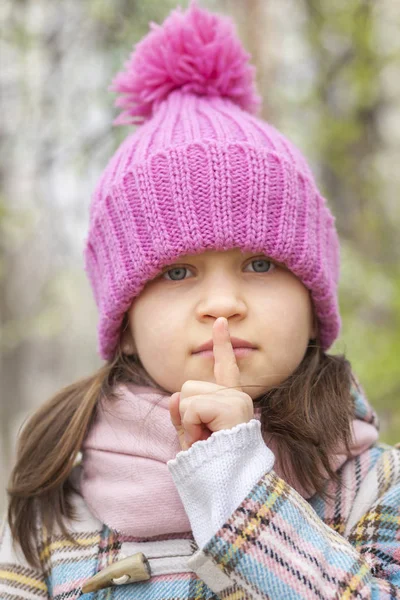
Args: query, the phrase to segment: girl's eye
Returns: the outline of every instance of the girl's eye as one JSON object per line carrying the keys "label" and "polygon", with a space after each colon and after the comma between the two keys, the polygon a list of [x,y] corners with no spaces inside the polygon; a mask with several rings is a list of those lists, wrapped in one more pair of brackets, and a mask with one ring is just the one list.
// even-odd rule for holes
{"label": "girl's eye", "polygon": [[272,270],[275,266],[270,260],[261,258],[259,258],[251,261],[248,266],[250,265],[254,265],[255,272],[268,272]]}
{"label": "girl's eye", "polygon": [[190,270],[186,267],[175,267],[173,268],[168,270],[163,273],[161,277],[164,278],[167,274],[171,274],[171,278],[168,278],[169,281],[180,281],[184,279],[185,279],[184,272]]}
{"label": "girl's eye", "polygon": [[[186,267],[182,266],[177,266],[167,270],[161,275],[161,278],[166,279],[170,281],[181,281],[186,279],[185,274],[191,270]],[[275,265],[268,259],[259,258],[251,261],[247,266],[254,265],[254,271],[252,272],[264,273],[268,272],[274,269]]]}

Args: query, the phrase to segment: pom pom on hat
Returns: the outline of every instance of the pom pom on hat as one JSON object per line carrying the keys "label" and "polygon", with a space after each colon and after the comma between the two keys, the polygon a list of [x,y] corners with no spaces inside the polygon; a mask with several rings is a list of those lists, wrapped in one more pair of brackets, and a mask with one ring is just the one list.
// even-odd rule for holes
{"label": "pom pom on hat", "polygon": [[154,23],[150,24],[151,30],[135,47],[125,66],[125,70],[118,73],[109,88],[121,94],[117,99],[115,104],[124,110],[114,122],[114,125],[139,124],[151,117],[160,103],[168,97],[169,93],[176,89],[200,95],[217,96],[228,98],[250,113],[256,113],[261,102],[255,88],[254,76],[255,68],[248,63],[250,56],[244,49],[237,36],[231,19],[207,11],[198,7],[196,2],[192,1],[188,10],[184,14],[179,6],[170,14],[161,26]]}

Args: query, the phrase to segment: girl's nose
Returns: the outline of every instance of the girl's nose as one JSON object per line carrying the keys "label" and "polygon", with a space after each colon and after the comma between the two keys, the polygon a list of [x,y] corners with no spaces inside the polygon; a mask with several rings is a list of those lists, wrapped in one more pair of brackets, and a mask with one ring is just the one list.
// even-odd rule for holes
{"label": "girl's nose", "polygon": [[202,319],[210,317],[214,319],[222,316],[229,319],[233,317],[242,318],[246,315],[248,311],[247,304],[241,294],[239,289],[235,286],[223,286],[219,285],[211,289],[209,287],[204,293],[197,305],[197,318]]}

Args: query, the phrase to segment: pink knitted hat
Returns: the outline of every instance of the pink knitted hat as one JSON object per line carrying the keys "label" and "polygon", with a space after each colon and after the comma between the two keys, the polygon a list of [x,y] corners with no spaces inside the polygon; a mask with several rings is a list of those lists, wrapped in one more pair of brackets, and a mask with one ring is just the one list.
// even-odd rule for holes
{"label": "pink knitted hat", "polygon": [[339,269],[339,245],[333,217],[317,188],[306,161],[298,149],[272,126],[254,115],[260,103],[254,87],[254,71],[229,19],[201,9],[193,2],[185,13],[176,8],[161,26],[151,23],[151,30],[136,47],[122,72],[113,80],[112,89],[122,94],[116,104],[124,109],[116,123],[144,123],[123,142],[109,162],[99,181],[92,199],[89,230],[85,250],[85,265],[99,311],[98,350],[102,358],[111,360],[117,345],[124,314],[147,282],[159,273],[160,269],[182,255],[198,253],[208,249],[225,250],[235,248],[262,253],[286,265],[310,291],[319,324],[320,343],[327,350],[339,333],[340,325],[337,297]]}

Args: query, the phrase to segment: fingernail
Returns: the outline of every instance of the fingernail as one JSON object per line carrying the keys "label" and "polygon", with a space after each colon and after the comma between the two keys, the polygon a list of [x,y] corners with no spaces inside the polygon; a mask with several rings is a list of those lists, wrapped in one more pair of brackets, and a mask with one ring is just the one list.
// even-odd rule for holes
{"label": "fingernail", "polygon": [[229,331],[228,322],[226,318],[224,318],[224,327],[227,332]]}

